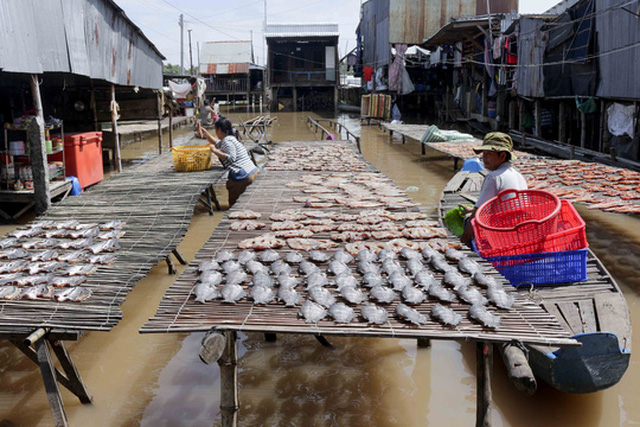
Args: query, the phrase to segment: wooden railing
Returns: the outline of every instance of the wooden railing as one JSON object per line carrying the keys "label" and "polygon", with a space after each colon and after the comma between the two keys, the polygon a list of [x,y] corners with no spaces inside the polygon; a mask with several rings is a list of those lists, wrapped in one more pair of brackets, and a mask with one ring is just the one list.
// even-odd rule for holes
{"label": "wooden railing", "polygon": [[314,119],[308,116],[307,122],[309,126],[313,128],[315,134],[317,134],[320,130],[321,139],[327,139],[330,135],[334,136],[329,130],[321,125],[320,122],[327,122],[331,128],[337,130],[338,135],[340,140],[342,137],[342,132],[344,131],[347,139],[352,138],[354,142],[355,142],[359,152],[361,153],[360,137],[353,133],[345,126],[341,123],[337,121],[328,119]]}

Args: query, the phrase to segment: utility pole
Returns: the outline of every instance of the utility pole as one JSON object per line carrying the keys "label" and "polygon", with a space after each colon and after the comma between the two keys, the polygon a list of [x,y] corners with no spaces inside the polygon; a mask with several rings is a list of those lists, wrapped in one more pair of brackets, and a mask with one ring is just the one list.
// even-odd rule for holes
{"label": "utility pole", "polygon": [[183,14],[180,14],[179,27],[180,25],[180,67],[181,75],[184,75],[184,64],[183,51],[184,45],[183,41],[184,25],[184,18]]}
{"label": "utility pole", "polygon": [[196,76],[200,76],[200,59],[199,54],[200,50],[199,47],[199,42],[196,42],[197,46],[197,69]]}
{"label": "utility pole", "polygon": [[190,75],[193,76],[193,61],[192,54],[191,35],[192,29],[188,29],[189,46],[190,64]]}

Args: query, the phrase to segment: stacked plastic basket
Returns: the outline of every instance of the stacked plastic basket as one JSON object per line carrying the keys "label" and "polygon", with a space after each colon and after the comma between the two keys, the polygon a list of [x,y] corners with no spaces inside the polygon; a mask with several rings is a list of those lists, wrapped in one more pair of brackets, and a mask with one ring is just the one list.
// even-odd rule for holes
{"label": "stacked plastic basket", "polygon": [[585,231],[585,223],[570,202],[558,199],[553,193],[537,190],[506,190],[480,207],[472,221],[475,237],[474,245],[477,252],[497,269],[513,286],[573,282],[587,280],[586,263],[588,248]]}

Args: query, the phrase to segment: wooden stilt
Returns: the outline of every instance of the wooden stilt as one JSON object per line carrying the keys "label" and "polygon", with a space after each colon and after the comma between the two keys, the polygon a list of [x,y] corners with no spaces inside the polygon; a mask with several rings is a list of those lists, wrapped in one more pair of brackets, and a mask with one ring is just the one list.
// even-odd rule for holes
{"label": "wooden stilt", "polygon": [[[22,342],[16,341],[11,341],[13,345],[17,348],[26,356],[35,363],[39,365],[38,357],[35,351],[31,347],[27,346]],[[55,371],[56,377],[59,383],[73,393],[73,387],[69,380],[59,371],[56,369]]]}
{"label": "wooden stilt", "polygon": [[76,395],[83,404],[87,404],[92,402],[92,397],[89,393],[67,351],[62,341],[49,341],[51,346],[59,361],[61,366],[65,373],[72,387],[71,391]]}
{"label": "wooden stilt", "polygon": [[158,153],[162,155],[162,142],[163,144],[162,137],[162,108],[161,97],[159,93],[157,93],[157,105],[158,115],[157,119],[158,139]]}
{"label": "wooden stilt", "polygon": [[170,256],[171,255],[167,255],[165,259],[168,267],[168,274],[173,275],[177,273],[177,271]]}
{"label": "wooden stilt", "polygon": [[68,426],[68,423],[56,377],[55,368],[52,360],[50,351],[46,340],[38,340],[35,345],[38,363],[39,363],[47,396],[53,416],[55,427]]}
{"label": "wooden stilt", "polygon": [[181,265],[187,265],[188,264],[177,248],[174,248],[172,251],[173,254]]}
{"label": "wooden stilt", "polygon": [[431,347],[431,340],[426,338],[418,338],[417,341],[417,346],[420,348],[427,348]]}
{"label": "wooden stilt", "polygon": [[172,121],[173,115],[173,108],[170,108],[169,117],[169,148],[172,148],[173,146],[173,125]]}
{"label": "wooden stilt", "polygon": [[115,143],[115,157],[117,172],[122,172],[122,164],[120,147],[120,143],[117,126],[117,122],[118,116],[116,108],[115,85],[111,83],[111,109],[112,127],[112,131],[114,135]]}
{"label": "wooden stilt", "polygon": [[528,362],[527,356],[523,350],[519,345],[512,343],[502,345],[501,352],[509,377],[519,391],[531,395],[537,390],[537,383],[530,366]]}
{"label": "wooden stilt", "polygon": [[320,344],[326,347],[332,347],[331,343],[322,335],[314,335],[314,336]]}
{"label": "wooden stilt", "polygon": [[273,333],[266,333],[264,334],[265,338],[265,341],[270,342],[276,342],[277,340],[277,335]]}
{"label": "wooden stilt", "polygon": [[31,154],[30,157],[33,176],[35,209],[37,214],[40,215],[47,211],[51,205],[51,193],[45,139],[44,118],[38,80],[38,75],[32,75],[30,81],[32,95],[35,114],[35,119],[29,123],[27,136]]}
{"label": "wooden stilt", "polygon": [[477,391],[476,414],[476,427],[486,427],[491,425],[491,400],[492,396],[491,385],[491,379],[493,359],[493,347],[491,343],[482,342],[478,342],[476,346],[477,374]]}
{"label": "wooden stilt", "polygon": [[225,331],[226,343],[224,350],[221,357],[218,362],[220,369],[220,374],[221,392],[220,405],[222,420],[221,425],[224,427],[235,427],[237,424],[238,398],[237,387],[237,356],[236,333],[233,331]]}
{"label": "wooden stilt", "polygon": [[226,343],[226,336],[214,328],[203,338],[199,354],[201,361],[206,364],[210,364],[219,361],[225,349]]}

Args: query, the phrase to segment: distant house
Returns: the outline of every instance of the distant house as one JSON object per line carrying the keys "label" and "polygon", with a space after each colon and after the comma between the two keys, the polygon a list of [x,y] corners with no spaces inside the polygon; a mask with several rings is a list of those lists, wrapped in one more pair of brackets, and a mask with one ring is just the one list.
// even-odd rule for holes
{"label": "distant house", "polygon": [[199,66],[201,76],[206,80],[206,95],[209,99],[213,96],[224,97],[229,100],[234,100],[244,98],[249,102],[253,96],[260,96],[263,92],[262,82],[263,78],[263,67],[254,64],[252,41],[210,41],[205,43],[202,49]]}
{"label": "distant house", "polygon": [[272,109],[279,110],[337,110],[339,78],[339,61],[337,48],[339,35],[337,23],[275,23],[267,24],[265,35],[268,51],[267,79]]}

